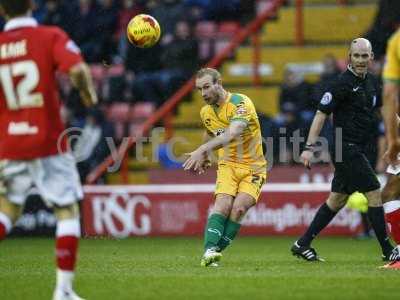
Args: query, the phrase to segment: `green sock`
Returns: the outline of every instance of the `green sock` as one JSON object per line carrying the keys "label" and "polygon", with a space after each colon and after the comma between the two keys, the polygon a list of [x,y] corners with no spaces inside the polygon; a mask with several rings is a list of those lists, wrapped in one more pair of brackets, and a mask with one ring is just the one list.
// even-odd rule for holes
{"label": "green sock", "polygon": [[236,236],[240,229],[241,225],[241,224],[228,219],[225,224],[224,234],[218,243],[218,248],[222,251],[228,246],[230,245]]}
{"label": "green sock", "polygon": [[225,223],[227,218],[224,216],[220,214],[215,213],[210,216],[209,216],[204,235],[204,245],[205,249],[208,249],[212,247],[217,247],[217,245],[222,236],[224,229]]}

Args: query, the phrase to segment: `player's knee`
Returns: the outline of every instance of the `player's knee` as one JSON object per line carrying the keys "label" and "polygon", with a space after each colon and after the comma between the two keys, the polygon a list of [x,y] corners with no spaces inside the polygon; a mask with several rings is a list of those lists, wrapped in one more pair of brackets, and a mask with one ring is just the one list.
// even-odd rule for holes
{"label": "player's knee", "polygon": [[213,210],[214,213],[217,213],[222,215],[226,217],[228,217],[230,214],[231,210],[231,206],[227,205],[218,205],[220,206],[215,206]]}
{"label": "player's knee", "polygon": [[229,216],[232,208],[232,206],[230,203],[223,201],[217,201],[214,206],[213,212],[216,213],[223,215],[227,217]]}
{"label": "player's knee", "polygon": [[383,204],[384,203],[393,199],[394,194],[392,189],[388,187],[385,187],[382,191],[381,196]]}
{"label": "player's knee", "polygon": [[334,211],[338,211],[344,207],[346,203],[347,199],[348,198],[328,198],[328,200],[326,202],[329,208]]}
{"label": "player's knee", "polygon": [[379,189],[373,191],[365,193],[366,198],[367,196],[368,202],[368,206],[374,207],[378,207],[382,205],[382,202],[381,193]]}
{"label": "player's knee", "polygon": [[58,220],[62,220],[69,219],[79,218],[79,207],[77,203],[75,203],[70,205],[61,207],[56,207],[54,208],[54,212]]}
{"label": "player's knee", "polygon": [[242,206],[234,206],[231,211],[230,217],[232,220],[237,222],[241,220],[244,216],[247,210],[246,207]]}
{"label": "player's knee", "polygon": [[223,215],[227,217],[229,216],[232,209],[232,197],[230,196],[224,196],[218,195],[216,198],[215,204],[214,205],[213,212],[216,213]]}
{"label": "player's knee", "polygon": [[389,185],[386,185],[382,191],[381,196],[383,204],[384,203],[392,200],[398,197],[398,195],[397,188],[393,186]]}

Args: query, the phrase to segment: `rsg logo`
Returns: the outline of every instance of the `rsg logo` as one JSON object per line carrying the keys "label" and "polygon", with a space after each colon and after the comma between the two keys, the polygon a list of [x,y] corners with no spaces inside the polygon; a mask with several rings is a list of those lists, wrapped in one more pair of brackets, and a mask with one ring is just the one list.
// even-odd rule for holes
{"label": "rsg logo", "polygon": [[107,232],[112,236],[122,238],[132,235],[145,235],[150,233],[151,229],[151,225],[150,216],[141,210],[141,214],[139,215],[138,209],[143,207],[146,211],[151,208],[151,204],[148,198],[142,195],[137,195],[131,196],[125,193],[115,193],[108,196],[95,196],[91,204],[92,205],[94,229],[96,234],[103,235]]}

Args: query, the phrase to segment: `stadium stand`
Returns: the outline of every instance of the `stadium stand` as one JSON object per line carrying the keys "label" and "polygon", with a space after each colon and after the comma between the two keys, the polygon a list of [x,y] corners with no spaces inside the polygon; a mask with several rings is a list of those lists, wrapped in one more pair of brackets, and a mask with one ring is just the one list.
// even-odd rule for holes
{"label": "stadium stand", "polygon": [[[232,91],[246,94],[252,98],[258,110],[271,119],[279,114],[279,103],[280,87],[285,69],[290,69],[298,73],[309,83],[314,84],[318,81],[323,70],[322,61],[325,55],[329,54],[339,59],[339,66],[346,67],[347,43],[356,36],[361,36],[372,22],[376,11],[376,5],[370,1],[351,1],[350,5],[338,5],[338,1],[318,1],[304,1],[304,36],[305,44],[300,47],[295,45],[295,6],[289,3],[286,7],[280,9],[275,21],[266,23],[260,33],[262,46],[259,70],[261,74],[261,86],[254,86],[252,73],[253,49],[250,44],[243,44],[221,68],[225,86]],[[199,109],[204,105],[200,95],[194,94],[191,101],[182,102],[173,121],[174,131],[174,136],[184,137],[189,142],[184,145],[176,145],[173,150],[173,154],[179,155],[195,148],[202,136],[199,119]],[[219,37],[239,30],[238,23],[226,22],[220,24],[209,21],[205,21],[197,23],[195,32],[200,44],[200,57],[204,59],[217,52],[226,45],[224,40],[219,44],[215,42]],[[258,9],[263,9],[268,6],[268,1],[258,1],[257,5]]]}

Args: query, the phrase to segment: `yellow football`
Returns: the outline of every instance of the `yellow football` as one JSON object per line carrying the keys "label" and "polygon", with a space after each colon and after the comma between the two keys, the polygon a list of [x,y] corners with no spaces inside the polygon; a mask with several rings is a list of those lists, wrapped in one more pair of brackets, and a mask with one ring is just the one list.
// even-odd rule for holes
{"label": "yellow football", "polygon": [[129,23],[127,27],[127,37],[130,42],[135,46],[142,48],[148,48],[154,46],[158,41],[161,35],[161,30],[159,24],[155,18],[149,15],[145,14],[139,14],[132,18]]}

